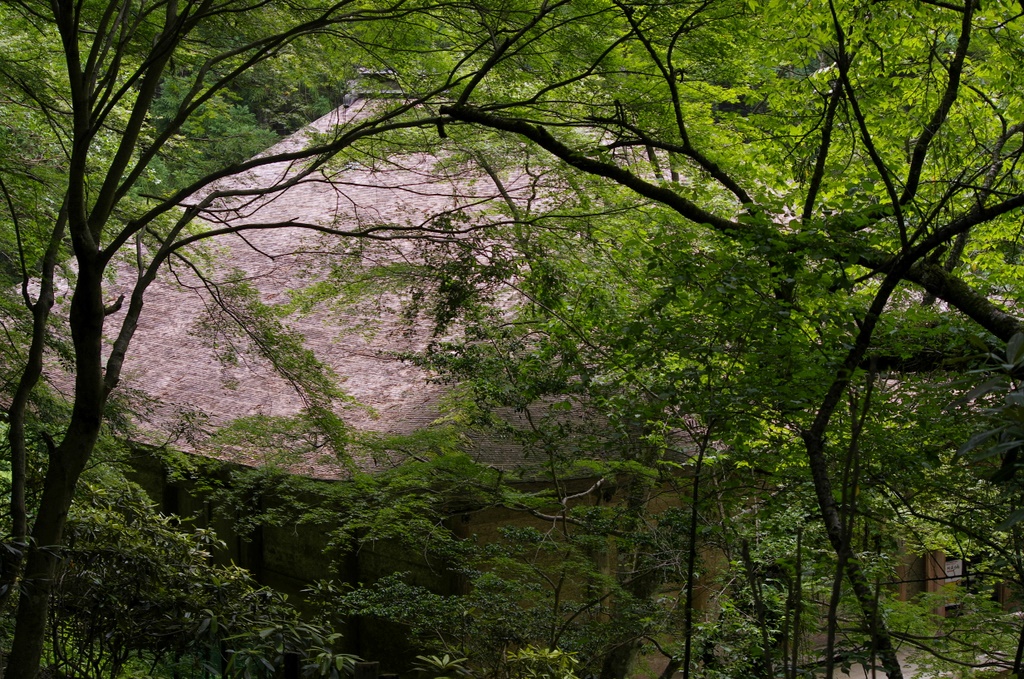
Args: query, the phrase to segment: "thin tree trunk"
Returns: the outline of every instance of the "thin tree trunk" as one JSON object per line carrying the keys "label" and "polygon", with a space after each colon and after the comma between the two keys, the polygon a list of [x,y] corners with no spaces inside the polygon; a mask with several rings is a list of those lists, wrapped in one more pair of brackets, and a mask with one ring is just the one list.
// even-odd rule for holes
{"label": "thin tree trunk", "polygon": [[700,484],[703,460],[708,441],[708,433],[706,432],[701,446],[698,452],[692,484],[688,551],[687,556],[684,619],[684,653],[682,663],[683,679],[690,679],[693,632],[693,621],[694,603],[693,599],[697,549],[697,541],[698,531],[697,526],[699,515],[698,508]]}
{"label": "thin tree trunk", "polygon": [[805,435],[805,441],[808,448],[811,471],[827,535],[849,580],[865,621],[877,621],[875,627],[871,629],[872,642],[877,650],[888,676],[895,679],[902,679],[902,673],[891,638],[877,610],[873,588],[867,580],[859,560],[853,552],[844,534],[840,516],[832,492],[832,486],[827,472],[824,452],[820,440]]}
{"label": "thin tree trunk", "polygon": [[[872,635],[870,654],[870,660],[872,676],[872,679],[876,678],[876,648],[874,647],[875,637]],[[879,604],[881,595],[881,584],[880,577],[876,575],[874,586],[875,586],[875,596],[876,616],[878,613]],[[877,619],[871,623],[873,629],[879,621]]]}
{"label": "thin tree trunk", "polygon": [[46,331],[51,309],[55,301],[53,279],[60,246],[64,237],[66,222],[66,211],[62,209],[58,217],[41,267],[38,297],[33,303],[29,294],[29,275],[23,261],[22,295],[26,305],[32,313],[32,336],[21,377],[8,409],[8,441],[10,448],[11,476],[11,500],[12,540],[15,553],[7,549],[0,560],[0,615],[15,589],[27,546],[29,531],[27,497],[27,439],[26,422],[28,405],[32,392],[41,378],[46,340]]}
{"label": "thin tree trunk", "polygon": [[1015,655],[1014,664],[1012,669],[1011,676],[1018,677],[1022,677],[1022,670],[1024,670],[1024,624],[1022,624],[1019,636]]}
{"label": "thin tree trunk", "polygon": [[801,630],[802,596],[802,526],[798,526],[796,540],[796,557],[793,600],[793,615],[790,672],[791,679],[797,679],[797,670],[799,658],[799,646]]}
{"label": "thin tree trunk", "polygon": [[912,263],[909,259],[893,268],[882,282],[860,325],[856,340],[822,400],[812,426],[802,434],[814,488],[826,534],[849,580],[866,625],[878,621],[870,633],[889,679],[903,679],[902,672],[889,631],[877,610],[873,589],[867,580],[860,562],[849,544],[833,491],[824,442],[829,422],[848,387],[850,380],[867,352],[875,327],[892,293]]}
{"label": "thin tree trunk", "polygon": [[833,679],[834,675],[836,630],[838,626],[838,607],[840,599],[844,565],[841,559],[837,564],[830,597],[826,623],[825,670],[825,679]]}
{"label": "thin tree trunk", "polygon": [[762,654],[762,665],[760,675],[766,679],[771,679],[774,675],[772,659],[772,647],[770,635],[768,630],[767,613],[762,594],[761,584],[754,571],[754,565],[750,553],[748,539],[743,539],[741,543],[741,554],[754,605],[754,610],[761,636]]}

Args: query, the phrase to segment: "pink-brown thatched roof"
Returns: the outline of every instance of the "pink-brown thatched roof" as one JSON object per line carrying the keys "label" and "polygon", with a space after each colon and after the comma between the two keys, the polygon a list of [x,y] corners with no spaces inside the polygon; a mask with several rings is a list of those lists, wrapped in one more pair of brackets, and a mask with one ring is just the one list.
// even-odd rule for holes
{"label": "pink-brown thatched roof", "polygon": [[[211,453],[203,438],[179,435],[183,411],[204,413],[203,431],[210,432],[242,416],[294,416],[304,407],[301,397],[264,359],[246,353],[233,362],[221,361],[208,333],[199,331],[217,307],[194,273],[180,263],[173,263],[148,290],[144,311],[125,367],[123,385],[153,398],[152,415],[142,426],[148,439],[199,452]],[[399,293],[386,293],[375,300],[341,310],[322,304],[306,315],[292,314],[283,322],[305,338],[305,345],[342,380],[342,388],[362,406],[337,409],[344,421],[357,430],[404,434],[427,427],[439,417],[438,401],[442,388],[430,382],[426,372],[395,355],[422,349],[431,338],[431,328],[423,323],[410,325],[400,314]],[[482,204],[498,195],[492,181],[464,174],[452,178],[432,156],[408,154],[377,166],[356,162],[335,170],[326,170],[283,191],[248,204],[239,199],[224,204],[214,218],[229,225],[298,222],[350,230],[382,223],[417,226],[434,215],[468,206],[479,216]],[[212,247],[216,259],[204,269],[214,281],[242,272],[266,304],[288,301],[290,291],[322,280],[343,257],[323,254],[325,242],[358,247],[359,241],[335,240],[302,228],[275,228],[219,237]],[[357,119],[360,103],[331,113],[267,151],[272,154],[301,146],[312,132],[326,133],[335,125]],[[219,189],[270,184],[290,175],[295,169],[277,162],[218,185]],[[343,468],[329,457],[315,452],[289,465],[294,472],[323,477],[343,475]],[[393,263],[414,255],[410,245],[397,242],[370,243],[362,262],[374,256]],[[262,453],[240,446],[234,449],[237,461],[259,463]],[[110,287],[110,298],[128,290],[133,277],[128,273]],[[368,458],[356,461],[367,466],[375,463]]]}

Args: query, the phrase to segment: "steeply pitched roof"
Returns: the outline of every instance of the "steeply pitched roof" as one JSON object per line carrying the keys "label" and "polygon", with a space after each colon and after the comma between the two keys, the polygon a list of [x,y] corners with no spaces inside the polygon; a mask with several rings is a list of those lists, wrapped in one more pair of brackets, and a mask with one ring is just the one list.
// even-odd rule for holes
{"label": "steeply pitched roof", "polygon": [[[220,427],[237,418],[255,415],[286,416],[298,414],[304,404],[298,394],[264,359],[242,354],[235,363],[225,362],[198,329],[216,306],[194,273],[174,263],[150,288],[121,383],[146,394],[155,401],[149,428],[152,439],[173,438],[182,412],[195,411],[208,416],[207,429]],[[437,418],[441,387],[430,383],[426,372],[395,355],[421,349],[431,338],[427,324],[408,325],[395,303],[337,311],[325,307],[286,319],[287,325],[305,338],[305,345],[343,380],[342,389],[368,408],[347,408],[342,419],[358,430],[405,434],[427,426]],[[235,201],[218,217],[230,225],[297,222],[353,229],[377,223],[418,224],[433,215],[495,197],[494,185],[464,176],[448,177],[429,155],[408,155],[375,168],[361,163],[319,174],[284,191],[247,203]],[[290,290],[316,282],[334,262],[330,256],[312,252],[322,250],[322,236],[301,228],[277,228],[224,236],[216,242],[217,255],[210,278],[223,279],[240,270],[266,303],[286,302]],[[267,151],[272,154],[304,145],[311,133],[325,133],[335,125],[355,119],[360,103],[331,113]],[[294,169],[277,162],[221,184],[218,189],[272,184]],[[328,477],[343,473],[338,463],[312,454],[292,468],[299,473]],[[397,262],[409,252],[398,242],[376,253]],[[127,275],[110,290],[112,297],[127,291],[131,277]],[[258,455],[239,449],[240,461],[260,462]],[[179,437],[171,444],[188,449],[202,446]]]}

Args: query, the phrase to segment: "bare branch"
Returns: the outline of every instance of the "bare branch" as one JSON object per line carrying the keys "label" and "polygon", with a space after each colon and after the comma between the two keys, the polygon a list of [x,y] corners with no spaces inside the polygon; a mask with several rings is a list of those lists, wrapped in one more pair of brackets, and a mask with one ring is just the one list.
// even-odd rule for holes
{"label": "bare branch", "polygon": [[860,131],[862,142],[872,162],[882,179],[889,197],[900,235],[901,247],[905,248],[909,245],[903,212],[890,171],[876,148],[864,115],[860,108],[858,99],[850,78],[849,71],[853,58],[848,52],[846,44],[846,36],[836,10],[834,0],[828,0],[837,42],[837,54],[836,63],[840,76],[840,80]]}
{"label": "bare branch", "polygon": [[842,93],[842,88],[835,86],[829,98],[822,129],[820,145],[816,159],[813,173],[809,183],[807,196],[805,200],[802,216],[802,220],[806,222],[810,220],[824,174],[826,162],[831,146],[831,138],[835,116]]}
{"label": "bare branch", "polygon": [[916,194],[929,145],[945,121],[951,108],[957,97],[964,63],[970,43],[973,16],[977,5],[977,0],[965,0],[960,34],[953,59],[948,68],[949,77],[943,97],[915,144],[903,193],[898,200],[901,205],[912,201]]}
{"label": "bare branch", "polygon": [[186,201],[222,179],[242,174],[257,168],[280,163],[296,163],[309,160],[310,164],[298,172],[271,186],[213,192],[193,206],[201,210],[208,208],[215,199],[236,196],[260,196],[282,191],[306,180],[310,175],[318,170],[334,155],[361,139],[391,131],[416,127],[428,127],[449,122],[450,118],[436,116],[403,121],[395,119],[410,108],[413,104],[406,104],[377,118],[361,122],[328,142],[303,149],[261,156],[223,168],[196,181],[164,199],[141,216],[131,221],[111,240],[102,253],[104,259],[109,260],[133,236],[163,214],[187,204]]}
{"label": "bare branch", "polygon": [[516,119],[496,116],[471,106],[442,106],[440,112],[454,119],[516,134],[531,140],[564,162],[587,173],[611,179],[641,195],[663,204],[696,223],[709,225],[715,229],[732,236],[750,235],[755,227],[734,222],[709,212],[670,189],[645,181],[627,170],[610,163],[592,158],[572,149],[552,136],[543,126],[530,124]]}

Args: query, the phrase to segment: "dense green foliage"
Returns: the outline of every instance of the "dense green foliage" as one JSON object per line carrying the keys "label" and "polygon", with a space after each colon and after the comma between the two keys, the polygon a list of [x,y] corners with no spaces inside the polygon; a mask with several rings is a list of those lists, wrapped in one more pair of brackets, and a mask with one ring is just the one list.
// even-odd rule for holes
{"label": "dense green foliage", "polygon": [[68,526],[68,541],[53,593],[49,638],[49,667],[68,676],[267,677],[283,668],[285,654],[294,654],[304,677],[338,677],[350,670],[354,657],[341,652],[340,636],[327,627],[301,619],[298,610],[280,594],[257,584],[248,572],[236,566],[215,566],[212,554],[223,547],[208,528],[189,530],[175,519],[158,514],[140,489],[109,471],[101,478],[94,475],[83,483]]}
{"label": "dense green foliage", "polygon": [[[216,481],[199,464],[178,469],[230,511],[243,533],[263,523],[305,520],[333,531],[337,554],[380,540],[406,545],[466,586],[446,597],[393,575],[354,590],[323,582],[315,593],[330,609],[402,624],[422,647],[425,674],[511,677],[628,676],[641,656],[663,655],[666,677],[793,677],[863,661],[902,677],[896,647],[913,647],[941,668],[1024,670],[1024,627],[988,595],[998,585],[1024,597],[1021,425],[1021,158],[1024,153],[1024,17],[1011,1],[784,3],[768,0],[391,2],[19,1],[0,3],[0,194],[0,306],[6,497],[0,598],[10,673],[34,679],[40,667],[91,676],[135,672],[131,662],[193,662],[195,671],[243,676],[277,665],[287,648],[306,653],[309,674],[338,674],[345,664],[333,632],[301,623],[292,610],[241,574],[206,564],[213,536],[185,531],[150,508],[107,467],[150,404],[119,383],[150,283],[169,264],[194,274],[217,311],[200,331],[230,361],[248,353],[261,357],[297,391],[306,407],[297,418],[246,417],[214,434],[208,445],[250,449],[271,465],[314,451],[338,455],[353,475],[344,488],[295,491],[270,467]],[[343,422],[349,397],[283,316],[381,291],[406,301],[406,318],[432,322],[436,341],[412,359],[452,387],[439,424],[410,437],[361,436]],[[479,178],[494,199],[415,220],[417,225],[231,221],[231,208],[347,168],[383,168],[432,154],[438,174]],[[285,226],[316,228],[337,268],[276,308],[239,272],[213,281],[214,253],[199,246],[215,236]],[[969,563],[970,580],[902,602],[891,584],[906,579],[905,560],[939,551]],[[331,109],[360,74],[377,105],[298,146],[253,157],[292,128]],[[517,518],[490,540],[455,539],[449,517],[490,507]],[[522,451],[521,478],[473,462],[469,434]],[[399,261],[369,271],[370,240],[411,239]],[[238,194],[220,180],[276,163],[291,168]],[[373,477],[358,472],[358,454],[408,462]],[[115,277],[131,281],[127,300],[105,295]],[[218,666],[202,649],[238,641]]]}

